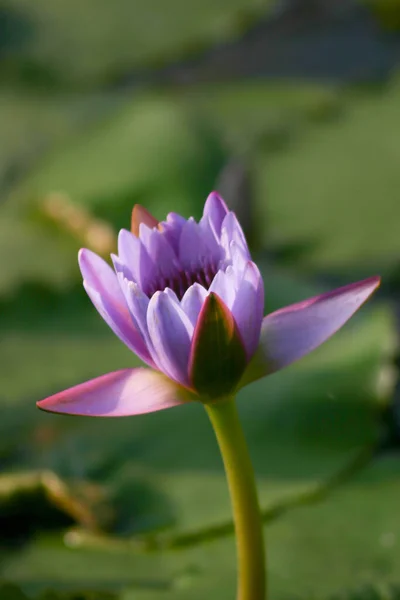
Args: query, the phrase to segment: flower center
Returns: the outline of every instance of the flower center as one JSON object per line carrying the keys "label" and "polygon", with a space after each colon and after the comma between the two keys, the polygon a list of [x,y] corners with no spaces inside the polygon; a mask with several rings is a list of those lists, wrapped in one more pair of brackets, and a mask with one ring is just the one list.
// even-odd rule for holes
{"label": "flower center", "polygon": [[208,290],[218,270],[217,266],[211,263],[203,265],[205,266],[198,265],[194,268],[183,270],[184,269],[179,270],[171,276],[167,277],[163,276],[159,276],[149,283],[146,293],[149,298],[157,291],[164,291],[167,287],[173,290],[180,301],[188,288],[195,283],[198,283]]}

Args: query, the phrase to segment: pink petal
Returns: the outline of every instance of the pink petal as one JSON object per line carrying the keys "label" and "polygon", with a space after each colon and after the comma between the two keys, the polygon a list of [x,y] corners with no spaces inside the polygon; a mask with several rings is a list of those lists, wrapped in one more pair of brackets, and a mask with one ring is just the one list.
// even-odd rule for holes
{"label": "pink petal", "polygon": [[101,417],[121,417],[154,412],[182,404],[194,399],[189,392],[160,373],[147,368],[137,368],[135,369],[126,369],[109,373],[83,383],[51,396],[37,403],[38,408],[46,411],[64,414]]}
{"label": "pink petal", "polygon": [[380,277],[372,277],[365,280],[339,288],[335,290],[286,307],[268,315],[264,318],[261,330],[259,347],[243,378],[241,386],[281,369],[309,353],[323,343],[345,324],[348,319],[353,315],[378,287],[380,283]]}

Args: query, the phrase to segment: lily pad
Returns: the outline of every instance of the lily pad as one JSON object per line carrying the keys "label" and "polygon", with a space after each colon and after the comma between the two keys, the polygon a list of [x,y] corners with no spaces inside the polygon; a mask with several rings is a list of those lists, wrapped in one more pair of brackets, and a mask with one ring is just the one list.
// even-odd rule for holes
{"label": "lily pad", "polygon": [[[400,530],[398,515],[398,503],[400,463],[399,457],[394,455],[376,459],[368,468],[358,474],[351,483],[338,490],[324,502],[298,508],[271,522],[265,530],[269,563],[269,587],[272,600],[295,600],[304,598],[340,600],[374,600],[398,597],[400,560],[399,544]],[[140,592],[136,596],[125,593],[124,600],[184,599],[199,600],[206,597],[230,600],[235,595],[235,550],[232,538],[198,546],[190,550],[186,549],[178,554],[181,567],[191,569],[194,575],[192,582],[187,589],[150,596]]]}
{"label": "lily pad", "polygon": [[163,65],[170,61],[202,49],[217,42],[226,41],[233,38],[247,28],[250,23],[269,9],[271,2],[235,0],[193,2],[189,12],[183,0],[174,0],[167,5],[159,0],[130,2],[126,0],[119,0],[112,5],[103,0],[80,3],[76,1],[56,5],[49,0],[38,0],[34,6],[26,0],[9,0],[8,9],[19,18],[20,30],[27,31],[17,46],[8,48],[5,67],[20,66],[21,75],[40,77],[50,83],[70,83],[86,86],[107,82],[132,71],[148,66]]}
{"label": "lily pad", "polygon": [[346,109],[335,122],[312,127],[282,153],[260,155],[257,165],[258,171],[256,189],[261,220],[269,225],[267,238],[264,234],[264,244],[273,247],[291,246],[294,242],[304,247],[306,252],[290,254],[291,263],[308,271],[329,273],[364,272],[380,268],[393,269],[398,265],[398,219],[400,215],[397,193],[400,183],[398,165],[400,154],[400,143],[392,131],[400,116],[400,85],[398,77],[388,86],[373,93],[367,90],[347,93]]}
{"label": "lily pad", "polygon": [[364,586],[399,582],[400,562],[400,553],[399,549],[400,531],[397,500],[399,491],[400,460],[397,454],[377,458],[368,468],[361,472],[346,486],[339,490],[325,502],[315,506],[297,509],[272,525],[269,532],[271,555],[271,570],[275,575],[275,587],[294,597],[304,594],[327,595]]}
{"label": "lily pad", "polygon": [[67,546],[59,536],[42,536],[14,552],[1,552],[0,576],[10,581],[17,582],[24,592],[34,597],[44,595],[45,590],[55,590],[60,599],[91,598],[90,593],[97,600],[97,596],[103,599],[100,593],[117,598],[126,587],[135,593],[139,590],[155,592],[160,591],[164,592],[174,587],[174,578],[161,555],[144,555],[130,551],[118,552],[111,550],[104,550],[73,549]]}
{"label": "lily pad", "polygon": [[179,97],[184,99],[196,109],[204,113],[219,129],[223,137],[229,144],[233,153],[241,155],[249,152],[252,157],[261,149],[270,151],[279,150],[297,133],[304,130],[313,120],[323,118],[329,119],[338,116],[342,108],[341,95],[335,87],[308,82],[268,81],[242,81],[208,84],[204,83],[188,86],[179,91]]}

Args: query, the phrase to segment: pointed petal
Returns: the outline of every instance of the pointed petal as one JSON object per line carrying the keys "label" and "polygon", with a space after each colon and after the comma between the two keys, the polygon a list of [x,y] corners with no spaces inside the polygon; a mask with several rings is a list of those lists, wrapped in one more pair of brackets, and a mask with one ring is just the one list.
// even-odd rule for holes
{"label": "pointed petal", "polygon": [[243,248],[243,247],[233,240],[230,244],[230,255],[232,260],[232,264],[235,270],[235,272],[241,275],[243,274],[246,268],[249,261],[248,254]]}
{"label": "pointed petal", "polygon": [[160,223],[159,229],[163,232],[163,234],[177,255],[179,254],[179,242],[182,229],[186,222],[186,219],[180,215],[172,212],[167,215],[167,220]]}
{"label": "pointed petal", "polygon": [[235,275],[232,267],[227,267],[225,272],[221,270],[217,273],[213,280],[209,289],[209,292],[213,292],[220,297],[230,310],[232,308],[235,298],[236,294],[235,281]]}
{"label": "pointed petal", "polygon": [[380,283],[380,277],[372,277],[365,280],[339,288],[335,290],[289,306],[272,313],[264,318],[262,326],[259,347],[243,379],[243,385],[276,371],[299,359],[319,346],[343,326],[346,322],[362,305],[378,287]]}
{"label": "pointed petal", "polygon": [[182,308],[188,317],[194,327],[195,327],[201,308],[208,293],[206,289],[198,283],[194,283],[185,293],[181,301]]}
{"label": "pointed petal", "polygon": [[198,226],[200,231],[201,236],[208,250],[210,260],[213,264],[217,264],[225,254],[221,246],[220,239],[220,234],[216,230],[209,216],[206,213],[201,219]]}
{"label": "pointed petal", "polygon": [[249,261],[246,268],[235,297],[232,308],[232,313],[234,317],[245,346],[248,359],[252,357],[257,348],[259,340],[264,308],[264,289],[262,277],[257,267],[253,262]]}
{"label": "pointed petal", "polygon": [[201,230],[199,226],[192,217],[185,224],[182,229],[179,245],[179,260],[184,269],[193,269],[206,264],[209,256],[209,250],[201,234]]}
{"label": "pointed petal", "polygon": [[113,264],[115,272],[116,272],[117,276],[120,274],[128,280],[131,281],[137,281],[135,277],[133,275],[131,268],[128,267],[126,263],[121,260],[118,256],[112,253],[110,254]]}
{"label": "pointed petal", "polygon": [[83,283],[87,293],[101,316],[120,339],[136,354],[147,363],[151,365],[154,364],[140,334],[136,329],[133,323],[128,310],[124,296],[118,282],[116,274],[106,262],[94,253],[86,249],[81,249],[78,256],[80,268],[84,279]]}
{"label": "pointed petal", "polygon": [[200,394],[213,398],[225,396],[234,390],[246,366],[247,362],[245,350],[232,314],[221,299],[214,293],[210,293],[207,297],[200,312],[196,327],[194,332],[189,365],[190,380],[195,390]]}
{"label": "pointed petal", "polygon": [[137,284],[128,280],[120,273],[118,273],[118,279],[122,290],[133,322],[136,329],[140,335],[146,347],[149,354],[149,360],[146,361],[148,365],[154,368],[158,367],[157,355],[151,341],[147,325],[147,311],[149,302],[148,298]]}
{"label": "pointed petal", "polygon": [[156,275],[157,270],[140,239],[131,234],[128,230],[122,229],[118,236],[118,260],[113,259],[116,270],[123,273],[130,279],[138,283],[142,289],[146,289],[148,283]]}
{"label": "pointed petal", "polygon": [[184,385],[188,385],[188,365],[191,341],[193,333],[193,326],[179,304],[170,298],[166,292],[156,292],[150,301],[147,313],[147,321],[150,337],[158,357],[158,364],[166,374]]}
{"label": "pointed petal", "polygon": [[165,278],[174,277],[179,266],[177,257],[174,251],[164,235],[156,229],[150,229],[143,224],[140,225],[140,238],[147,251],[148,254],[156,267],[159,274]]}
{"label": "pointed petal", "polygon": [[160,373],[144,368],[126,369],[110,373],[88,381],[51,396],[37,403],[38,408],[46,411],[64,414],[100,417],[121,417],[148,413],[183,404],[193,399],[189,392]]}
{"label": "pointed petal", "polygon": [[159,221],[146,209],[142,205],[136,204],[132,210],[131,227],[131,231],[134,236],[139,237],[140,224],[143,223],[151,229],[159,225]]}
{"label": "pointed petal", "polygon": [[229,210],[226,204],[219,194],[214,191],[208,197],[205,203],[203,214],[203,216],[208,216],[218,236],[220,235],[221,231],[221,226],[223,221]]}
{"label": "pointed petal", "polygon": [[238,220],[233,212],[229,212],[222,223],[221,234],[221,244],[225,249],[227,256],[231,257],[231,244],[233,241],[238,244],[246,256],[247,260],[251,260],[250,254],[244,234]]}
{"label": "pointed petal", "polygon": [[164,291],[165,293],[170,299],[171,300],[176,303],[180,306],[180,302],[176,294],[171,288],[167,287],[166,287]]}

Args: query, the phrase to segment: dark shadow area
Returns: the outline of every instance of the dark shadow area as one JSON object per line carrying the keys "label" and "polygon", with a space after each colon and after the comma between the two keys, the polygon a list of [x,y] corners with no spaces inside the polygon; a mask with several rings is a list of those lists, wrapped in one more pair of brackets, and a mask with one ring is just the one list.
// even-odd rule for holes
{"label": "dark shadow area", "polygon": [[147,74],[122,75],[116,83],[117,87],[124,87],[140,79],[155,81],[168,81],[176,83],[223,81],[239,78],[280,78],[341,83],[375,81],[385,81],[398,65],[400,58],[400,35],[396,33],[384,33],[369,11],[356,2],[347,1],[335,3],[316,2],[313,7],[305,2],[280,3],[281,9],[251,25],[239,40],[221,44],[199,53],[195,58],[176,62]]}

